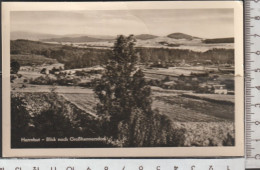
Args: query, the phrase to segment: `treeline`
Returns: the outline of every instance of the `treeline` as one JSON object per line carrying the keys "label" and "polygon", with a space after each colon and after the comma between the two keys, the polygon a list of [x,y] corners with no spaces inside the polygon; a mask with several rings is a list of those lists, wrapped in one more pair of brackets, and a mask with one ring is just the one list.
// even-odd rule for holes
{"label": "treeline", "polygon": [[49,44],[36,41],[26,40],[19,39],[17,40],[11,40],[10,48],[11,54],[35,54],[40,51],[42,52],[45,51],[58,49],[62,47],[62,45],[58,44]]}
{"label": "treeline", "polygon": [[27,54],[40,55],[44,56],[48,58],[56,59],[59,63],[63,63],[66,70],[67,69],[80,68],[102,64],[106,62],[107,54],[110,51],[106,49],[97,49],[91,48],[85,49],[74,47],[56,44],[49,44],[40,42],[25,40],[18,40],[14,41],[11,41],[11,54]]}
{"label": "treeline", "polygon": [[203,42],[207,44],[220,43],[234,43],[234,38],[219,38],[215,39],[207,39],[203,41]]}
{"label": "treeline", "polygon": [[209,50],[205,52],[197,52],[185,49],[178,49],[158,48],[137,48],[140,55],[140,60],[142,63],[153,62],[161,61],[168,62],[179,62],[183,60],[187,63],[192,62],[210,60],[214,64],[224,64],[228,63],[229,64],[233,64],[234,62],[234,49],[215,49]]}
{"label": "treeline", "polygon": [[[81,48],[74,47],[61,45],[57,44],[48,44],[40,42],[24,40],[17,40],[15,41],[11,41],[11,54],[31,54],[42,55],[48,58],[56,59],[59,62],[64,64],[66,69],[80,68],[92,66],[106,64],[110,50],[109,49]],[[137,52],[139,57],[139,62],[144,64],[160,62],[172,63],[179,62],[183,60],[187,63],[192,62],[197,62],[206,60],[210,60],[214,64],[234,64],[234,49],[215,49],[209,50],[205,52],[197,52],[185,49],[154,48],[137,48]]]}
{"label": "treeline", "polygon": [[49,58],[53,58],[57,60],[59,62],[64,64],[65,69],[82,68],[91,66],[100,65],[106,63],[106,61],[108,50],[100,49],[92,49],[90,48],[86,49],[82,49],[73,47],[63,46],[62,48],[55,50],[38,52],[45,56]]}

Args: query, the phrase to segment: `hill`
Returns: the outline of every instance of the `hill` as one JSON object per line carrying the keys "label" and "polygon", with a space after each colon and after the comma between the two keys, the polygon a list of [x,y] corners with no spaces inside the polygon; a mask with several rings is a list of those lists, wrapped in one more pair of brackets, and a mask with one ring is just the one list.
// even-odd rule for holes
{"label": "hill", "polygon": [[[52,34],[38,33],[34,32],[18,31],[13,31],[15,32],[11,32],[11,40],[16,40],[20,39],[29,40],[37,41],[41,40],[58,39],[64,38],[62,39],[69,38],[78,38],[86,36],[92,38],[99,39],[112,40],[116,38],[116,36],[102,35],[93,35],[75,34],[58,35]],[[52,40],[51,42],[53,42]]]}
{"label": "hill", "polygon": [[191,35],[186,34],[182,33],[174,33],[167,35],[167,37],[175,39],[187,39],[188,40],[199,39],[201,38],[191,36]]}
{"label": "hill", "polygon": [[108,41],[112,39],[107,39],[95,38],[87,36],[81,36],[79,37],[66,37],[56,38],[46,39],[42,39],[42,41],[49,42],[67,42],[76,43],[91,42],[97,42]]}
{"label": "hill", "polygon": [[49,44],[37,41],[27,40],[17,39],[19,40],[11,40],[10,48],[11,52],[11,54],[39,54],[36,52],[47,51],[53,50],[57,49],[60,49],[62,46],[58,44]]}
{"label": "hill", "polygon": [[92,38],[107,40],[115,40],[116,38],[116,36],[104,35],[84,35]]}
{"label": "hill", "polygon": [[148,34],[141,34],[139,35],[135,35],[135,37],[136,39],[145,40],[153,39],[159,37],[154,35]]}
{"label": "hill", "polygon": [[60,35],[48,34],[39,33],[29,32],[18,31],[16,32],[12,32],[10,33],[11,39],[12,40],[22,39],[29,40],[34,40],[39,41],[37,40],[43,39],[56,38],[60,37]]}
{"label": "hill", "polygon": [[[73,68],[81,68],[89,66],[99,65],[104,63],[106,62],[107,54],[108,50],[103,49],[85,48],[87,49],[81,48],[73,47],[65,45],[55,44],[51,44],[42,42],[26,40],[12,40],[10,44],[11,55],[12,55],[14,60],[15,59],[25,60],[25,56],[29,59],[33,59],[37,58],[34,56],[43,56],[52,59],[54,59],[60,63],[64,64],[66,69]],[[45,61],[40,63],[42,64],[46,63]],[[29,64],[27,63],[29,62],[25,63],[23,64]],[[42,58],[41,61],[43,61]]]}
{"label": "hill", "polygon": [[[41,41],[50,42],[68,42],[75,43],[92,42],[101,42],[115,40],[116,37],[114,36],[91,35],[86,35],[88,36],[70,36],[55,38],[46,39],[42,39]],[[157,38],[158,36],[147,34],[139,34],[141,35],[136,35],[135,38],[139,40],[147,40]]]}
{"label": "hill", "polygon": [[42,55],[38,55],[30,54],[26,55],[19,54],[15,55],[11,55],[11,61],[13,60],[18,62],[21,66],[33,66],[33,65],[35,66],[45,64],[54,64],[58,63],[56,59],[48,58]]}

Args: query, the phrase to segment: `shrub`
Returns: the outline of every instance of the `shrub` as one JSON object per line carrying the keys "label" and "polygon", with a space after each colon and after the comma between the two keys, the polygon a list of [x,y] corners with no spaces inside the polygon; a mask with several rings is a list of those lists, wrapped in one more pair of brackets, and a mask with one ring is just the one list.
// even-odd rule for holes
{"label": "shrub", "polygon": [[41,76],[31,80],[30,81],[31,84],[46,85],[53,85],[55,83],[55,79],[51,78],[47,75],[45,76]]}
{"label": "shrub", "polygon": [[12,61],[11,64],[11,74],[15,74],[18,73],[18,72],[20,68],[20,64],[16,61]]}
{"label": "shrub", "polygon": [[22,74],[17,74],[17,77],[20,78],[22,77]]}

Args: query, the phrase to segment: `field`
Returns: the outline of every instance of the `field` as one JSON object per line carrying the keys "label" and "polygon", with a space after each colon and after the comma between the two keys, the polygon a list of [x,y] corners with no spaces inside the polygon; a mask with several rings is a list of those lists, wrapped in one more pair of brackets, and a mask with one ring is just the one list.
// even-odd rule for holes
{"label": "field", "polygon": [[[158,37],[151,39],[144,40],[138,39],[136,43],[137,48],[138,47],[153,48],[159,48],[180,49],[186,49],[199,52],[203,52],[216,48],[229,49],[233,49],[234,47],[233,43],[231,42],[226,41],[220,42],[213,40],[207,40],[204,42],[203,40],[199,39],[188,40],[184,39],[174,39],[167,37],[162,36],[164,37]],[[110,48],[112,47],[114,42],[111,40],[103,40],[105,41],[97,42],[86,42],[82,43],[78,42],[79,43],[75,42],[73,44],[74,47],[87,48],[91,47],[92,48]],[[64,44],[66,44],[64,41],[63,45]],[[67,44],[71,44],[72,43],[67,43]]]}
{"label": "field", "polygon": [[191,94],[187,94],[183,95],[183,96],[191,98],[204,100],[209,101],[216,102],[220,102],[228,104],[234,104],[234,99],[235,101],[234,95],[229,95],[213,94],[199,94],[193,93]]}
{"label": "field", "polygon": [[168,76],[166,75],[171,76],[179,76],[181,75],[188,76],[192,73],[203,73],[205,72],[201,69],[198,69],[202,67],[200,67],[190,68],[189,66],[188,68],[182,67],[170,67],[166,69],[162,68],[145,69],[144,72],[144,73],[149,74],[151,74],[155,75],[153,74]]}
{"label": "field", "polygon": [[[232,104],[234,100],[233,96],[212,94],[197,94],[190,92],[178,90],[169,90],[153,87],[152,90],[153,106],[152,104],[153,109],[158,109],[160,113],[165,114],[171,118],[175,122],[220,122],[227,121],[234,122],[234,113],[233,115],[234,104]],[[63,97],[68,101],[76,105],[77,107],[94,116],[96,115],[95,109],[94,109],[98,101],[98,99],[94,96],[94,92],[91,89],[80,87],[56,86],[40,85],[29,85],[25,88],[16,88],[13,92],[19,92],[26,93],[30,92],[41,93],[50,93],[54,87],[56,93]],[[229,103],[224,105],[221,103],[217,103],[213,101],[216,100]],[[200,95],[200,98],[196,97]]]}
{"label": "field", "polygon": [[[159,93],[153,90],[153,97],[154,101],[152,105],[152,109],[158,109],[160,113],[168,116],[173,122],[176,129],[185,129],[183,146],[213,146],[232,145],[232,139],[234,139],[234,115],[233,113],[234,105],[225,105],[217,104],[203,100],[189,98],[180,96],[175,92],[166,90]],[[62,94],[66,99],[85,111],[90,114],[95,114],[94,108],[97,101],[93,94],[88,93],[84,94]]]}
{"label": "field", "polygon": [[62,93],[64,94],[60,94],[68,101],[69,101],[74,104],[79,108],[83,110],[87,113],[93,115],[95,118],[96,116],[96,112],[94,108],[96,105],[98,101],[94,96],[94,94],[90,93],[84,93],[86,94],[79,93],[81,94],[73,93]]}
{"label": "field", "polygon": [[160,109],[162,113],[166,114],[174,121],[179,121],[183,122],[187,121],[192,122],[216,122],[229,121],[233,121],[234,117],[233,111],[234,107],[234,105],[223,105],[212,102],[210,102],[203,100],[189,98],[181,96],[166,96],[168,97],[162,96],[156,96],[154,102],[154,108],[158,108]]}

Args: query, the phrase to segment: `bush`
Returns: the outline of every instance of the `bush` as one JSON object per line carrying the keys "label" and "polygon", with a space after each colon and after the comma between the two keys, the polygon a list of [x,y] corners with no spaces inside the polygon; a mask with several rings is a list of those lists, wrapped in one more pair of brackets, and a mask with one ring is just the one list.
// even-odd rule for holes
{"label": "bush", "polygon": [[22,77],[22,74],[17,74],[17,77],[20,78]]}
{"label": "bush", "polygon": [[63,76],[57,75],[57,76],[56,80],[55,78],[51,78],[51,77],[47,75],[45,76],[41,76],[34,79],[31,79],[30,82],[31,84],[44,85],[60,85],[64,86],[65,85],[78,85],[80,81],[80,79],[76,77]]}
{"label": "bush", "polygon": [[223,146],[234,146],[235,144],[235,140],[233,136],[232,135],[231,136],[229,132],[226,137],[223,141],[223,143],[222,141]]}
{"label": "bush", "polygon": [[20,68],[20,64],[16,61],[12,61],[11,64],[11,74],[15,74],[18,73],[18,72]]}
{"label": "bush", "polygon": [[10,75],[10,80],[12,81],[16,79],[17,79],[17,75]]}
{"label": "bush", "polygon": [[54,85],[55,83],[55,79],[51,78],[47,75],[45,76],[41,76],[31,80],[30,81],[31,84],[44,85]]}

